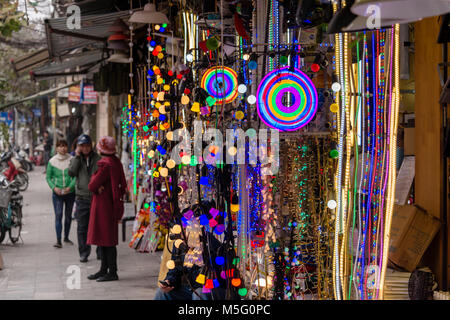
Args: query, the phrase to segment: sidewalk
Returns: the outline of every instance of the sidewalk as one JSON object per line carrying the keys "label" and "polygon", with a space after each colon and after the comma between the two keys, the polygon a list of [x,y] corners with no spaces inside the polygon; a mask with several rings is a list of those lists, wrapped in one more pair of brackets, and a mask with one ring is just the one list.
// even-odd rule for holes
{"label": "sidewalk", "polygon": [[[118,267],[119,281],[98,283],[87,279],[87,275],[97,272],[101,262],[97,260],[94,247],[87,263],[80,263],[77,247],[76,227],[77,223],[73,220],[70,235],[70,239],[74,242],[74,246],[65,246],[61,249],[52,247],[56,240],[54,225],[54,216],[50,190],[47,186],[43,172],[43,167],[36,167],[34,171],[30,172],[30,185],[27,191],[23,193],[24,198],[22,238],[24,243],[12,246],[7,235],[0,247],[0,251],[4,261],[4,269],[0,271],[0,300],[7,299],[84,299],[88,300],[101,299],[153,299],[157,286],[157,279],[159,270],[161,251],[153,254],[136,252],[127,246],[129,242],[122,242],[119,233],[118,260]],[[66,272],[70,265],[79,266],[81,273],[81,284],[80,289],[69,289],[66,284],[69,277],[74,275]],[[131,234],[131,223],[128,223],[127,239]]]}

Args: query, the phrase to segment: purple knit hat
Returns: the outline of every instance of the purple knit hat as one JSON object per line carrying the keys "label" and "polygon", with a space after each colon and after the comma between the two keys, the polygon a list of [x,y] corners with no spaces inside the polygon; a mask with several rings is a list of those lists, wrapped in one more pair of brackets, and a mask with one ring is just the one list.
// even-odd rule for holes
{"label": "purple knit hat", "polygon": [[101,153],[108,155],[111,155],[116,153],[116,142],[114,138],[109,136],[104,136],[102,137],[101,137],[96,146],[97,150]]}

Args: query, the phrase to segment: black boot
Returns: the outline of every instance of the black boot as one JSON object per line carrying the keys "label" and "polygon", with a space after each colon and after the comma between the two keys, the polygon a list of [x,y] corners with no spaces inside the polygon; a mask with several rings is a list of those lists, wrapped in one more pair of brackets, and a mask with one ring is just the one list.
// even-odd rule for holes
{"label": "black boot", "polygon": [[103,272],[101,269],[100,271],[94,274],[89,275],[87,278],[90,280],[96,280],[105,275],[106,275],[106,272]]}
{"label": "black boot", "polygon": [[88,276],[87,278],[90,280],[96,280],[103,276],[107,274],[108,267],[107,262],[107,255],[106,257],[107,252],[106,250],[102,250],[102,248],[101,247],[97,247],[97,253],[100,254],[101,260],[101,266],[100,270],[96,273]]}
{"label": "black boot", "polygon": [[119,278],[117,274],[117,251],[115,246],[113,247],[103,247],[101,248],[102,258],[102,266],[104,261],[106,266],[109,271],[106,275],[102,276],[97,279],[97,282],[112,281],[119,280]]}
{"label": "black boot", "polygon": [[99,277],[96,281],[99,282],[114,281],[119,280],[117,273],[108,273],[104,275]]}

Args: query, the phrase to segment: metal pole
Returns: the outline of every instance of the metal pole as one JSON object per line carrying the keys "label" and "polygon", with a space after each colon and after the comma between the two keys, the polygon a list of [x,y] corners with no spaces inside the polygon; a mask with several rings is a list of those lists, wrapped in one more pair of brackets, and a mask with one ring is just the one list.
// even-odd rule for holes
{"label": "metal pole", "polygon": [[[448,126],[447,113],[447,104],[443,102],[442,106],[443,114],[443,134],[444,138],[442,139],[443,143],[442,153],[443,167],[443,183],[442,218],[442,230],[443,234],[441,238],[442,244],[442,288],[445,292],[448,287],[448,276],[447,278],[448,272],[448,212],[447,208],[448,200],[448,184],[447,155],[445,151]],[[448,77],[448,43],[443,43],[443,54],[444,68],[443,72],[444,82],[445,84]]]}

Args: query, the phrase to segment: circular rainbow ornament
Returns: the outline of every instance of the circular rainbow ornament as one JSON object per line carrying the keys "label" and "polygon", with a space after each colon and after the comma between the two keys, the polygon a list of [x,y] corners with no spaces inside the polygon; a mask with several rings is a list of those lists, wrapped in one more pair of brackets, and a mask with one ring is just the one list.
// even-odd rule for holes
{"label": "circular rainbow ornament", "polygon": [[208,94],[215,98],[216,100],[215,104],[230,103],[235,100],[238,95],[238,84],[237,73],[229,67],[221,66],[217,66],[206,70],[202,77],[201,82],[201,87],[206,90]]}
{"label": "circular rainbow ornament", "polygon": [[[316,88],[309,77],[301,71],[295,68],[291,71],[288,66],[271,72],[264,77],[259,85],[257,92],[257,105],[258,115],[265,124],[272,128],[282,131],[294,131],[298,130],[310,122],[314,117],[317,111],[318,103],[318,97]],[[286,102],[288,95],[290,100],[289,104]]]}

